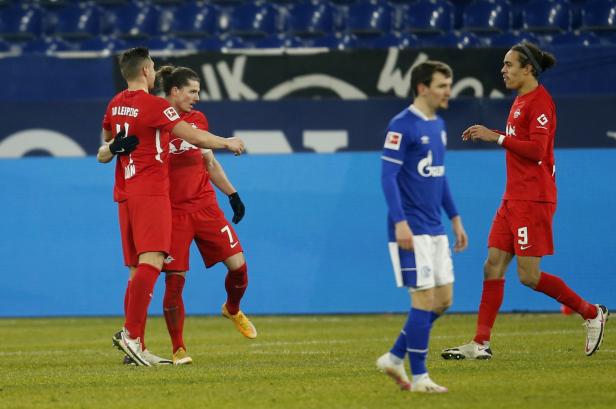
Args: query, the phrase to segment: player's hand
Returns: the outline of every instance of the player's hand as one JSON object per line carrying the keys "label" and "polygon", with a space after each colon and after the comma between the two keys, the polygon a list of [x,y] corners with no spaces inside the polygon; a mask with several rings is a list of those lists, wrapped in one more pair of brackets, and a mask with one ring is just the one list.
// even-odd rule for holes
{"label": "player's hand", "polygon": [[238,193],[236,192],[228,196],[229,198],[230,205],[232,209],[234,214],[232,220],[233,223],[236,224],[240,222],[244,216],[245,212],[245,206],[240,198]]}
{"label": "player's hand", "polygon": [[407,220],[402,221],[395,224],[395,235],[398,246],[403,250],[412,251],[414,250],[413,235]]}
{"label": "player's hand", "polygon": [[237,156],[242,154],[245,150],[245,148],[244,143],[242,139],[235,137],[231,137],[233,138],[227,138],[227,149],[232,152]]}
{"label": "player's hand", "polygon": [[126,136],[125,131],[121,130],[115,137],[109,145],[109,149],[112,154],[122,155],[126,155],[132,152],[136,148],[139,143],[138,137],[134,135]]}
{"label": "player's hand", "polygon": [[463,132],[463,140],[468,140],[469,138],[474,142],[478,140],[489,142],[497,142],[500,135],[482,125],[473,125]]}
{"label": "player's hand", "polygon": [[457,216],[452,219],[452,226],[456,240],[454,247],[454,252],[460,252],[465,250],[468,246],[468,237],[463,226],[460,216]]}
{"label": "player's hand", "polygon": [[467,141],[471,138],[470,133],[470,129],[471,131],[472,126],[468,128],[462,133],[462,139],[463,141]]}

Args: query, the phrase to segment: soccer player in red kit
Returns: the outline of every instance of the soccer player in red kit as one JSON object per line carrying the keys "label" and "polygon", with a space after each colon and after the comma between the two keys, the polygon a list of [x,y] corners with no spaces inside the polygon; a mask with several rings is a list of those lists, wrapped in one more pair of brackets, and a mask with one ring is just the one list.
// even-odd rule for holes
{"label": "soccer player in red kit", "polygon": [[[233,228],[218,205],[215,192],[210,181],[229,197],[234,214],[233,220],[236,224],[243,217],[245,208],[236,190],[228,179],[223,169],[210,150],[202,150],[172,134],[170,140],[169,170],[170,182],[170,194],[173,218],[170,256],[163,268],[166,273],[166,288],[163,302],[164,314],[173,346],[173,364],[191,363],[192,359],[187,355],[183,337],[183,328],[185,316],[182,294],[186,272],[189,268],[189,256],[190,244],[194,240],[208,268],[219,262],[223,262],[228,270],[225,283],[228,298],[222,307],[222,314],[231,320],[245,337],[252,339],[258,335],[255,327],[240,309],[240,303],[248,284],[247,268],[241,245]],[[204,114],[192,108],[199,100],[200,85],[198,75],[189,68],[166,66],[157,71],[157,81],[167,100],[180,114],[182,119],[198,129],[209,130],[208,121]]]}
{"label": "soccer player in red kit", "polygon": [[[125,264],[136,267],[125,296],[125,327],[113,337],[114,344],[139,365],[150,366],[150,362],[144,357],[142,344],[148,307],[155,282],[162,268],[164,259],[169,252],[171,237],[171,206],[169,198],[169,185],[167,157],[169,152],[169,132],[171,131],[193,144],[205,148],[226,148],[239,155],[244,150],[243,143],[240,139],[226,139],[195,129],[181,119],[173,107],[165,100],[147,93],[154,85],[155,75],[154,64],[146,48],[133,48],[123,53],[119,61],[122,74],[128,85],[127,90],[120,92],[109,102],[103,121],[103,136],[106,141],[111,141],[113,135],[129,138],[131,134],[137,135],[138,145],[132,147],[130,153],[118,156],[116,167],[116,182],[114,188],[114,198],[119,204],[119,215]],[[118,152],[115,139],[112,144],[102,146],[99,150],[98,161],[110,161],[114,153],[126,153],[121,146]]]}
{"label": "soccer player in red kit", "polygon": [[514,255],[517,257],[518,275],[521,283],[536,291],[543,293],[575,311],[584,319],[587,330],[585,352],[589,357],[599,348],[603,339],[605,323],[608,317],[608,309],[602,305],[588,303],[566,285],[563,280],[540,269],[541,257],[553,254],[552,223],[557,197],[555,179],[554,142],[556,127],[556,112],[554,103],[549,93],[538,81],[539,74],[554,65],[556,61],[553,55],[543,51],[531,43],[523,42],[514,46],[506,53],[501,70],[506,87],[518,93],[510,110],[505,132],[494,131],[480,125],[473,125],[463,132],[463,140],[482,141],[496,143],[506,149],[507,183],[502,202],[494,217],[488,240],[488,256],[484,266],[484,281],[475,337],[470,343],[442,351],[442,357],[446,359],[490,359],[492,355],[489,342],[493,325],[503,300],[504,278],[508,266]]}

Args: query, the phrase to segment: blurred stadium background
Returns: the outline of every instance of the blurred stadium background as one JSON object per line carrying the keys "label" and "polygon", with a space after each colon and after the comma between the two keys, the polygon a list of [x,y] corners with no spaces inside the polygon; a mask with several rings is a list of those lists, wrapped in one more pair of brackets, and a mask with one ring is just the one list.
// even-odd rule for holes
{"label": "blurred stadium background", "polygon": [[[454,312],[475,311],[479,300],[487,232],[504,187],[504,152],[479,145],[463,145],[458,137],[468,124],[481,123],[503,129],[512,96],[503,86],[499,70],[508,47],[523,39],[533,41],[556,55],[558,64],[541,78],[556,100],[559,123],[556,142],[557,178],[560,202],[555,221],[556,256],[545,259],[543,269],[563,277],[587,299],[616,306],[614,265],[616,190],[616,0],[446,0],[190,1],[172,0],[30,1],[0,0],[0,73],[5,82],[0,89],[0,178],[2,182],[0,260],[7,278],[0,287],[0,316],[120,315],[126,276],[122,261],[115,205],[112,201],[113,167],[98,164],[93,156],[100,144],[100,126],[106,103],[123,85],[115,60],[116,53],[140,44],[151,48],[158,66],[166,62],[189,66],[202,75],[201,105],[215,133],[245,138],[249,154],[238,159],[222,153],[218,156],[247,205],[247,215],[237,228],[247,255],[251,282],[242,308],[252,314],[393,312],[407,309],[407,295],[395,289],[386,247],[385,207],[380,188],[380,152],[388,120],[410,102],[409,76],[413,64],[429,58],[444,60],[454,68],[454,99],[444,115],[449,128],[447,174],[470,237],[470,250],[453,257],[457,276]],[[206,272],[194,251],[185,296],[188,313],[217,314],[224,297],[224,271],[220,266]],[[519,285],[511,267],[503,309],[507,311],[558,311],[558,304]],[[160,313],[160,283],[151,311]],[[226,198],[220,198],[221,207],[228,212]]]}

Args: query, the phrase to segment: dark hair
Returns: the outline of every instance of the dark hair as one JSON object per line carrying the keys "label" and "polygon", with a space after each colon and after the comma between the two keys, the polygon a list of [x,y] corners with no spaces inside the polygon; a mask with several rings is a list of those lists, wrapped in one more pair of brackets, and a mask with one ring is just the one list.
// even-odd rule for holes
{"label": "dark hair", "polygon": [[148,48],[144,47],[136,47],[125,51],[120,55],[119,60],[120,69],[123,77],[127,81],[135,79],[139,76],[139,71],[142,69],[144,62],[151,59]]}
{"label": "dark hair", "polygon": [[525,41],[513,46],[511,50],[518,52],[520,65],[522,68],[528,65],[532,65],[532,73],[537,79],[540,73],[548,69],[556,64],[556,59],[553,54],[543,51],[536,45]]}
{"label": "dark hair", "polygon": [[453,76],[452,70],[448,65],[440,61],[428,60],[415,66],[411,73],[411,88],[415,97],[418,95],[418,85],[423,84],[429,87],[433,78],[433,74],[436,72],[442,73],[447,79]]}
{"label": "dark hair", "polygon": [[163,91],[165,95],[169,95],[173,87],[181,88],[182,87],[188,85],[190,80],[199,81],[199,77],[196,72],[189,68],[185,67],[177,67],[170,65],[166,65],[159,69],[156,74],[156,88],[161,91]]}

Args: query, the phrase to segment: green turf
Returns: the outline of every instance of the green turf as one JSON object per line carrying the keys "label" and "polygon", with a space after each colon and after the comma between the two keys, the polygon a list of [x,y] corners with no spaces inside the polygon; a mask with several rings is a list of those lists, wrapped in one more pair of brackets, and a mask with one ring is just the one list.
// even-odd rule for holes
{"label": "green turf", "polygon": [[[0,319],[2,346],[0,353],[0,408],[310,408],[491,408],[616,408],[616,336],[611,337],[609,329],[601,351],[589,358],[582,353],[585,333],[579,318],[556,315],[501,315],[492,342],[495,357],[490,361],[442,361],[438,350],[468,341],[474,327],[474,315],[449,315],[438,321],[433,333],[428,364],[432,378],[451,389],[446,395],[423,395],[399,391],[391,380],[375,370],[374,360],[389,348],[404,321],[401,315],[353,316],[254,317],[260,336],[254,340],[243,339],[226,319],[215,317],[188,317],[186,325],[186,344],[195,362],[193,366],[145,368],[121,366],[122,355],[111,347],[111,335],[122,324],[119,318]],[[170,346],[163,319],[155,316],[148,324],[148,347],[156,353],[169,356]]]}

